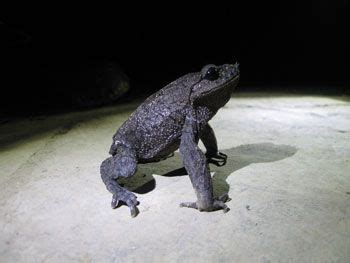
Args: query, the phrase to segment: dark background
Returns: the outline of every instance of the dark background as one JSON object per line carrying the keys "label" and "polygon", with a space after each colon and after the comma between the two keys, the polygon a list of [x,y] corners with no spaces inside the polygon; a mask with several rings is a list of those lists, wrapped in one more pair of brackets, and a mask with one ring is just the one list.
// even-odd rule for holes
{"label": "dark background", "polygon": [[65,95],[74,91],[72,85],[56,85],[60,78],[68,82],[79,70],[82,64],[107,59],[117,61],[130,80],[131,90],[125,98],[141,98],[161,88],[178,77],[191,71],[198,71],[204,65],[209,63],[220,64],[231,62],[234,58],[239,61],[241,68],[241,78],[239,91],[252,91],[330,94],[349,94],[349,80],[348,76],[349,62],[345,57],[349,44],[346,39],[349,34],[349,0],[321,0],[317,1],[282,1],[278,2],[258,1],[248,1],[223,3],[215,2],[202,3],[191,7],[187,4],[167,3],[163,6],[140,6],[136,1],[132,7],[117,6],[100,8],[82,6],[78,8],[53,6],[46,8],[40,7],[34,11],[24,6],[19,6],[3,11],[0,16],[1,58],[1,99],[2,111],[6,114],[29,112],[37,110],[48,111],[53,108],[71,107],[64,100],[64,96],[49,96],[58,92]]}

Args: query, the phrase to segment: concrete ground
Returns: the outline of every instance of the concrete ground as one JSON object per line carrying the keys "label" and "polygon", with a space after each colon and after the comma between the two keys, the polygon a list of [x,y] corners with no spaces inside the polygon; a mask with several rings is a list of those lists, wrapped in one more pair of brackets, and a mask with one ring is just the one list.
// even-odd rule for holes
{"label": "concrete ground", "polygon": [[178,153],[172,158],[156,164],[139,165],[138,174],[124,184],[138,194],[140,213],[136,218],[131,218],[128,207],[123,206],[115,210],[110,209],[111,196],[100,179],[99,165],[107,156],[113,133],[136,107],[137,103],[66,114],[13,121],[0,126],[0,262],[350,262],[350,97],[299,96],[252,94],[234,94],[233,98],[214,118],[211,123],[216,132],[219,148],[229,156],[227,165],[223,167],[211,167],[216,195],[229,191],[232,200],[227,203],[231,210],[225,214],[221,211],[208,213],[179,207],[181,201],[195,201],[195,196],[189,178],[181,173],[182,164]]}

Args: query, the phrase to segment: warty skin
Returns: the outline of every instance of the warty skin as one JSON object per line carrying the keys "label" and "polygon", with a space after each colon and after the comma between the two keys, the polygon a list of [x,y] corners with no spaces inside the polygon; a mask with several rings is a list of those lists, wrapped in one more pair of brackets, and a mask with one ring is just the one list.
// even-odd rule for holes
{"label": "warty skin", "polygon": [[[136,171],[138,163],[149,163],[163,160],[171,156],[179,148],[184,165],[190,177],[192,185],[197,195],[197,201],[181,203],[181,207],[191,207],[200,211],[229,210],[225,203],[228,198],[227,193],[218,198],[213,198],[213,187],[209,167],[209,162],[219,166],[226,164],[227,156],[218,151],[217,143],[214,132],[208,122],[229,100],[232,92],[238,83],[240,74],[238,63],[218,66],[210,64],[203,67],[201,71],[187,74],[172,82],[145,100],[129,117],[117,131],[113,137],[113,141],[109,152],[111,156],[102,162],[100,169],[102,179],[108,189],[113,195],[111,206],[115,209],[120,201],[130,208],[131,216],[135,217],[138,213],[137,207],[139,203],[135,194],[120,186],[117,181],[118,178],[131,177]],[[206,149],[206,154],[202,152],[198,146],[199,138],[203,143]]]}

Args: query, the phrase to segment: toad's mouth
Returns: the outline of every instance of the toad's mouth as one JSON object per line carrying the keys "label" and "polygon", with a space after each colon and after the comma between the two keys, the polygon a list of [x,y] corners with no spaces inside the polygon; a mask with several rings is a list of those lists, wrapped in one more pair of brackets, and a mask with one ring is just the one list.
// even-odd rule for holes
{"label": "toad's mouth", "polygon": [[240,77],[240,73],[238,72],[236,72],[234,76],[223,84],[218,86],[215,88],[202,93],[201,96],[206,97],[207,95],[211,95],[220,90],[230,90],[234,88],[238,83],[239,77]]}

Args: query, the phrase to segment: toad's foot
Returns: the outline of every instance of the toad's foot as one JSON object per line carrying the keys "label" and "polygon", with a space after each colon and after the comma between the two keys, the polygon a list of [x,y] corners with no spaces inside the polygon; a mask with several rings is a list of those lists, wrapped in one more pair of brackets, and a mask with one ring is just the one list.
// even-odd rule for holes
{"label": "toad's foot", "polygon": [[223,153],[219,152],[218,152],[214,154],[210,153],[207,153],[206,156],[208,163],[211,163],[217,166],[224,166],[226,163],[227,159],[227,155]]}
{"label": "toad's foot", "polygon": [[225,194],[224,194],[217,198],[215,198],[211,206],[202,206],[198,201],[196,202],[184,202],[180,204],[180,207],[184,207],[193,208],[198,210],[202,212],[203,211],[213,211],[220,210],[222,209],[224,213],[228,212],[230,210],[228,206],[224,203],[231,200],[226,192]]}
{"label": "toad's foot", "polygon": [[122,189],[122,191],[118,191],[117,193],[113,194],[113,197],[111,202],[111,206],[113,209],[117,208],[120,202],[124,203],[126,205],[130,208],[131,217],[136,217],[139,212],[137,206],[139,203],[137,200],[137,199],[136,195],[125,189]]}

